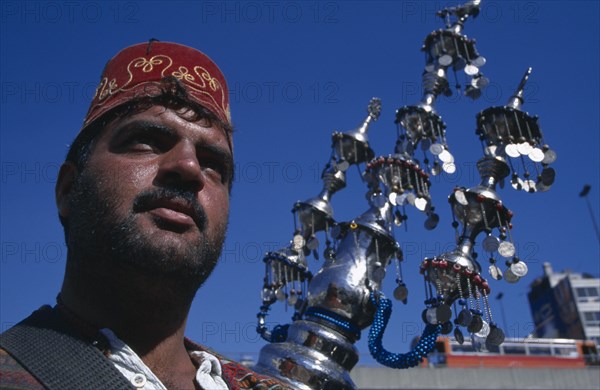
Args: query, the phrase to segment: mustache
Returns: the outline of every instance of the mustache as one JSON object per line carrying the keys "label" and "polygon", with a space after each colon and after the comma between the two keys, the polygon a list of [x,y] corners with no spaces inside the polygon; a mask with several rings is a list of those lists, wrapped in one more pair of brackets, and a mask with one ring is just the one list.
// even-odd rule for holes
{"label": "mustache", "polygon": [[198,220],[199,229],[204,231],[207,221],[207,217],[204,209],[197,199],[194,192],[179,188],[169,187],[162,187],[155,189],[149,189],[138,194],[134,200],[133,209],[134,212],[146,211],[152,208],[157,201],[166,200],[171,200],[184,201],[193,209],[195,214],[194,219]]}

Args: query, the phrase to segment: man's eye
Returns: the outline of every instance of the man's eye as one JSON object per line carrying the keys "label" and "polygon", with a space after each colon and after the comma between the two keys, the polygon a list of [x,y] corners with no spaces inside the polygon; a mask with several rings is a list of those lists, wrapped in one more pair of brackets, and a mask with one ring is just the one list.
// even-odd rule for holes
{"label": "man's eye", "polygon": [[151,137],[140,135],[141,136],[136,136],[129,139],[126,144],[129,149],[133,151],[159,151],[159,146],[156,140]]}
{"label": "man's eye", "polygon": [[201,162],[202,169],[206,172],[210,172],[210,174],[214,176],[215,180],[219,181],[224,183],[229,180],[229,169],[226,164],[222,162],[215,159],[206,159]]}

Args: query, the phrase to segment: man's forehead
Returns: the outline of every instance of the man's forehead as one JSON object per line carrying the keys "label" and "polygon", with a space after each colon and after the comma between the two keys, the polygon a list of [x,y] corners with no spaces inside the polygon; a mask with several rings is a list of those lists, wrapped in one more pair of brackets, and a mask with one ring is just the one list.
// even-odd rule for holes
{"label": "man's forehead", "polygon": [[207,118],[199,115],[192,109],[188,107],[169,108],[161,105],[154,105],[145,110],[117,118],[111,122],[106,126],[108,131],[104,134],[111,138],[117,136],[124,135],[134,130],[151,130],[175,137],[188,136],[194,138],[203,139],[210,138],[211,142],[228,145],[231,150],[229,143],[229,134],[227,130],[215,125]]}

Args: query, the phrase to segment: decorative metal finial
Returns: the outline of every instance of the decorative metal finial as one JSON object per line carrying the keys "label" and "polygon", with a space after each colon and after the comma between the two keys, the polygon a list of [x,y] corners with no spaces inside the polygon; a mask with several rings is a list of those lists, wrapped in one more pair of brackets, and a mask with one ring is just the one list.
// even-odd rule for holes
{"label": "decorative metal finial", "polygon": [[332,133],[332,147],[339,160],[338,164],[342,170],[346,170],[349,165],[363,163],[373,158],[374,154],[373,150],[369,147],[368,138],[368,130],[371,122],[377,120],[381,111],[381,100],[378,98],[372,98],[367,108],[368,116],[358,128],[344,133],[336,132]]}

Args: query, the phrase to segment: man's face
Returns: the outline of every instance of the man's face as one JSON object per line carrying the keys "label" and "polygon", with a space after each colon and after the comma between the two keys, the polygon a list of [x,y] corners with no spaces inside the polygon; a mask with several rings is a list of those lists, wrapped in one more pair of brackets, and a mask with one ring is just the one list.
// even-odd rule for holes
{"label": "man's face", "polygon": [[228,221],[230,172],[233,168],[232,152],[229,147],[225,133],[220,129],[208,126],[205,121],[190,122],[191,112],[175,111],[157,105],[146,111],[110,122],[97,141],[86,166],[77,176],[70,192],[67,213],[69,236],[69,249],[74,259],[97,269],[100,265],[117,273],[120,266],[143,274],[188,279],[199,286],[210,273],[220,254]]}

